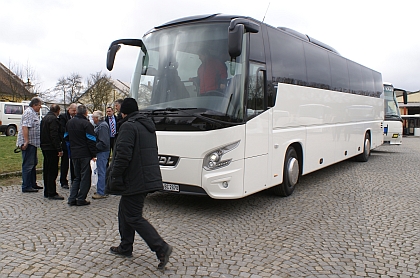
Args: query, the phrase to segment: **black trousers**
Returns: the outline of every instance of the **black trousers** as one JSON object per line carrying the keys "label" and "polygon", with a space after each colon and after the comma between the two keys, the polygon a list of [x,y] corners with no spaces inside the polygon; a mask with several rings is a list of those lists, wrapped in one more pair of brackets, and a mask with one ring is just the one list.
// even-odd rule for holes
{"label": "black trousers", "polygon": [[74,168],[72,164],[69,159],[67,151],[63,150],[63,156],[61,157],[60,174],[60,182],[61,186],[65,185],[69,185],[69,183],[67,178],[69,167],[70,169],[71,183],[74,179]]}
{"label": "black trousers", "polygon": [[43,167],[44,190],[44,196],[47,197],[52,197],[56,195],[57,195],[56,186],[56,181],[58,174],[58,164],[59,160],[58,153],[56,150],[42,150],[43,156],[44,156]]}
{"label": "black trousers", "polygon": [[110,149],[109,156],[108,161],[106,165],[107,169],[109,167],[110,159],[109,159],[112,155],[113,158],[114,154],[114,146],[116,137],[110,137]]}
{"label": "black trousers", "polygon": [[115,137],[110,137],[110,154],[113,153],[115,140]]}
{"label": "black trousers", "polygon": [[161,237],[155,229],[143,216],[143,209],[144,203],[147,193],[141,194],[126,196],[121,196],[118,215],[120,236],[121,236],[120,250],[125,253],[131,253],[133,250],[133,245],[136,231],[140,235],[147,244],[151,250],[159,254],[167,251],[168,245]]}

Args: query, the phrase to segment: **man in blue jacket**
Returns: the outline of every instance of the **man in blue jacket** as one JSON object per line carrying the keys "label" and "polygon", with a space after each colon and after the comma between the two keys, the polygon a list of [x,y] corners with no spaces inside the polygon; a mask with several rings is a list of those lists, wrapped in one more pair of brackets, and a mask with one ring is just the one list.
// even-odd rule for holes
{"label": "man in blue jacket", "polygon": [[155,126],[152,120],[141,115],[138,111],[137,102],[132,98],[126,98],[122,103],[120,111],[123,117],[123,121],[120,127],[115,146],[115,154],[107,171],[107,176],[106,193],[117,195],[121,195],[118,214],[119,228],[121,239],[121,243],[117,246],[109,248],[111,253],[128,257],[132,257],[133,245],[136,231],[145,241],[151,250],[155,252],[159,261],[158,269],[164,270],[172,251],[172,247],[164,241],[155,229],[143,216],[143,206],[147,193],[163,189],[162,181],[158,159],[158,152]]}
{"label": "man in blue jacket", "polygon": [[91,169],[90,162],[91,160],[96,161],[96,155],[97,151],[96,144],[96,138],[93,125],[90,122],[87,117],[88,113],[87,109],[85,105],[79,105],[77,108],[77,112],[76,116],[67,122],[65,137],[67,136],[70,144],[71,160],[73,164],[75,179],[71,186],[68,200],[68,204],[71,206],[75,205],[80,206],[89,205],[90,203],[86,198],[91,186]]}

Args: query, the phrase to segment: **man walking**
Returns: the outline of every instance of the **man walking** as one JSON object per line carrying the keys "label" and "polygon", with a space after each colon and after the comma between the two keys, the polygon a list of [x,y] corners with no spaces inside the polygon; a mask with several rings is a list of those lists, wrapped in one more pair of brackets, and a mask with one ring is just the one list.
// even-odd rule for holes
{"label": "man walking", "polygon": [[164,270],[165,266],[169,262],[169,257],[172,251],[172,247],[164,241],[155,229],[143,216],[143,208],[145,199],[148,193],[163,189],[162,180],[159,166],[158,157],[157,141],[155,132],[156,130],[153,121],[145,117],[138,112],[137,102],[132,98],[126,98],[121,105],[121,111],[123,119],[116,142],[115,149],[115,154],[107,171],[107,176],[106,193],[117,195],[121,195],[118,214],[119,228],[121,239],[119,246],[111,247],[110,250],[111,253],[128,257],[132,257],[133,245],[136,231],[145,241],[151,250],[155,252],[159,261],[158,269]]}
{"label": "man walking", "polygon": [[59,157],[63,156],[62,145],[62,139],[60,135],[60,124],[57,117],[58,117],[60,111],[60,107],[56,104],[50,105],[50,110],[45,117],[41,120],[41,134],[40,138],[42,143],[40,144],[44,158],[43,165],[44,191],[44,197],[55,200],[64,200],[64,197],[59,195],[56,190],[56,181],[58,173],[58,167]]}
{"label": "man walking", "polygon": [[[61,187],[65,189],[69,189],[69,184],[67,176],[68,176],[68,171],[70,167],[70,173],[71,181],[75,180],[74,179],[74,171],[72,163],[70,163],[68,149],[66,142],[64,139],[62,143],[63,155],[61,158],[60,173],[60,181]],[[66,111],[59,116],[59,121],[61,126],[60,131],[60,135],[63,139],[66,131],[66,125],[68,121],[76,115],[76,110],[77,106],[75,103],[71,103],[68,107]]]}
{"label": "man walking", "polygon": [[80,206],[89,205],[90,203],[86,198],[91,186],[91,173],[90,160],[96,161],[96,155],[97,151],[96,146],[96,139],[93,126],[87,118],[88,112],[85,105],[79,105],[77,108],[77,113],[75,117],[69,121],[66,126],[67,130],[66,136],[67,136],[70,143],[71,160],[74,167],[75,178],[70,188],[70,195],[68,199],[68,204],[72,206],[75,205]]}
{"label": "man walking", "polygon": [[28,108],[24,112],[21,119],[16,145],[22,150],[22,192],[27,193],[38,192],[38,189],[44,188],[36,185],[36,166],[38,161],[37,156],[37,148],[40,147],[40,121],[38,113],[42,104],[42,100],[35,96],[30,102]]}

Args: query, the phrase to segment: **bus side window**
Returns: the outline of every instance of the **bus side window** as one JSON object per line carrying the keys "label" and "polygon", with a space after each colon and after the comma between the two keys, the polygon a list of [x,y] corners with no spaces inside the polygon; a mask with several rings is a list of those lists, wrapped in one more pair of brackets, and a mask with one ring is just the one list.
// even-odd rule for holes
{"label": "bus side window", "polygon": [[263,112],[265,108],[264,105],[265,88],[264,75],[264,71],[265,65],[261,64],[250,62],[249,71],[248,89],[247,108],[247,115],[248,119],[253,117]]}
{"label": "bus side window", "polygon": [[347,64],[346,60],[341,57],[340,57],[333,53],[329,53],[329,57],[331,69],[332,88],[331,89],[335,91],[350,93],[349,84],[349,77]]}

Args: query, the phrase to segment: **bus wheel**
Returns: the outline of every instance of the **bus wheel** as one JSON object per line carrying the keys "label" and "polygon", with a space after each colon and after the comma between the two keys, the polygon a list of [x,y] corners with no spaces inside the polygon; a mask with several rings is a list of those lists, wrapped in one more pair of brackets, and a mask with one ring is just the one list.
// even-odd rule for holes
{"label": "bus wheel", "polygon": [[14,136],[16,135],[16,131],[17,131],[15,126],[11,125],[9,126],[8,126],[5,133],[6,133],[6,136]]}
{"label": "bus wheel", "polygon": [[356,157],[356,161],[363,162],[367,162],[369,158],[370,154],[370,148],[371,144],[370,141],[370,137],[369,133],[366,133],[364,140],[363,153],[362,153],[357,156]]}
{"label": "bus wheel", "polygon": [[278,185],[274,187],[274,193],[279,196],[286,197],[292,194],[299,179],[300,171],[299,161],[296,152],[294,148],[290,146],[287,150],[284,163],[283,176],[283,183]]}

